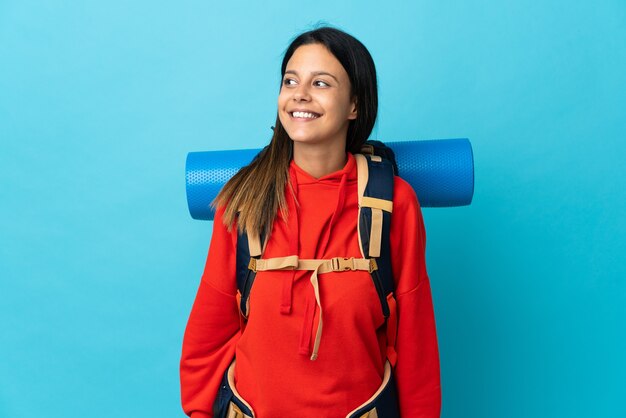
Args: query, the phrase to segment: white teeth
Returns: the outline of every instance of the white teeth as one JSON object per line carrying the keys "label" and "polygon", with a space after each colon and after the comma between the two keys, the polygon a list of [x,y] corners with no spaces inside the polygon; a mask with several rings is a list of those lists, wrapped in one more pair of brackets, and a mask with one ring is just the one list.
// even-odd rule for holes
{"label": "white teeth", "polygon": [[313,113],[296,111],[292,113],[294,117],[299,118],[309,118],[313,119],[319,117]]}

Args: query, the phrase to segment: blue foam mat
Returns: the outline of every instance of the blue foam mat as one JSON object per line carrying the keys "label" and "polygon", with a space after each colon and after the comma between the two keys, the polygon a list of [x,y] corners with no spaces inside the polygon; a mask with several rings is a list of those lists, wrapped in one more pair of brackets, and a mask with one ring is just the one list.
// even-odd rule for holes
{"label": "blue foam mat", "polygon": [[[468,138],[386,142],[395,152],[399,175],[413,187],[422,207],[446,207],[470,205],[473,196],[474,186],[474,169],[472,148]],[[205,220],[213,220],[214,212],[210,206],[211,201],[215,198],[225,183],[242,167],[248,164],[261,149],[244,149],[217,151],[191,152],[187,155],[186,168],[186,186],[188,206],[191,215],[194,219]]]}

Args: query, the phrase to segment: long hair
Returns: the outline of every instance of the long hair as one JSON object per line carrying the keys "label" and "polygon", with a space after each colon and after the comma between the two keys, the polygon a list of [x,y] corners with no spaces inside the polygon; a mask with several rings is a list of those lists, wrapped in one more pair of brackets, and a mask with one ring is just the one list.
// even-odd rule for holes
{"label": "long hair", "polygon": [[[225,207],[223,221],[230,231],[236,219],[239,232],[247,231],[259,234],[269,230],[279,210],[284,218],[288,217],[285,193],[289,180],[289,166],[292,155],[293,142],[289,137],[277,115],[273,134],[270,143],[255,157],[251,163],[240,170],[229,180],[212,203],[213,207]],[[357,153],[368,138],[375,124],[378,106],[377,80],[374,62],[369,52],[361,42],[352,36],[338,29],[325,26],[300,34],[291,42],[284,55],[281,67],[281,87],[288,61],[299,46],[310,44],[322,44],[333,54],[346,70],[351,84],[351,97],[356,97],[357,117],[349,122],[346,141],[346,152]]]}

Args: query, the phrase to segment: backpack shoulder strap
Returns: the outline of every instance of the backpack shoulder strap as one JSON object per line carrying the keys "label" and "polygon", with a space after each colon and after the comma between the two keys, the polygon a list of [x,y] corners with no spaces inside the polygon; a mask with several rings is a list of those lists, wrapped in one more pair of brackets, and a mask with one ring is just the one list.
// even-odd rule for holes
{"label": "backpack shoulder strap", "polygon": [[356,154],[358,177],[359,210],[358,229],[359,244],[364,258],[375,258],[378,269],[372,272],[373,279],[380,297],[385,317],[389,317],[389,309],[386,296],[393,292],[395,287],[392,273],[390,249],[390,232],[391,214],[393,210],[393,200],[394,170],[391,161],[375,155],[368,155]]}
{"label": "backpack shoulder strap", "polygon": [[252,234],[245,232],[238,234],[237,244],[236,265],[236,275],[239,294],[239,306],[242,317],[247,318],[249,309],[249,296],[256,274],[256,270],[249,267],[259,259],[262,253],[261,243],[263,238],[258,235]]}
{"label": "backpack shoulder strap", "polygon": [[[359,241],[364,258],[375,258],[378,269],[371,272],[372,278],[377,290],[386,322],[387,346],[386,355],[392,366],[396,365],[397,357],[395,347],[397,328],[397,307],[394,295],[395,285],[391,264],[390,235],[391,214],[393,210],[393,197],[394,175],[398,173],[395,164],[395,157],[390,149],[380,142],[373,143],[372,156],[356,155],[357,159],[359,204],[358,229]],[[379,154],[381,147],[383,152]]]}

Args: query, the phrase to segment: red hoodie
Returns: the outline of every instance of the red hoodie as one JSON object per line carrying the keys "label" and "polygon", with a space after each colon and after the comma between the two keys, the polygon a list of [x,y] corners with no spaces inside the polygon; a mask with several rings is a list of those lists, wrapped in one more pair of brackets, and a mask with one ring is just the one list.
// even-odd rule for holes
{"label": "red hoodie", "polygon": [[[324,323],[318,359],[310,360],[319,315],[308,271],[259,271],[250,294],[249,319],[242,333],[236,297],[236,227],[229,233],[222,223],[223,209],[218,209],[206,264],[184,335],[180,372],[183,411],[194,418],[212,417],[212,407],[223,373],[236,356],[235,381],[238,392],[254,409],[257,418],[335,418],[342,417],[369,398],[380,387],[386,356],[385,320],[370,273],[363,271],[333,272],[319,275],[320,296]],[[425,232],[420,207],[413,189],[401,178],[395,177],[390,241],[398,314],[395,375],[402,418],[434,418],[440,416],[441,401],[439,359],[431,292],[425,264]],[[286,222],[281,216],[275,223],[262,258],[296,255],[305,259],[327,259],[339,256],[361,258],[357,235],[357,176],[355,158],[350,153],[344,169],[318,179],[311,176],[291,161],[290,174],[296,199],[288,192],[289,215]]]}

